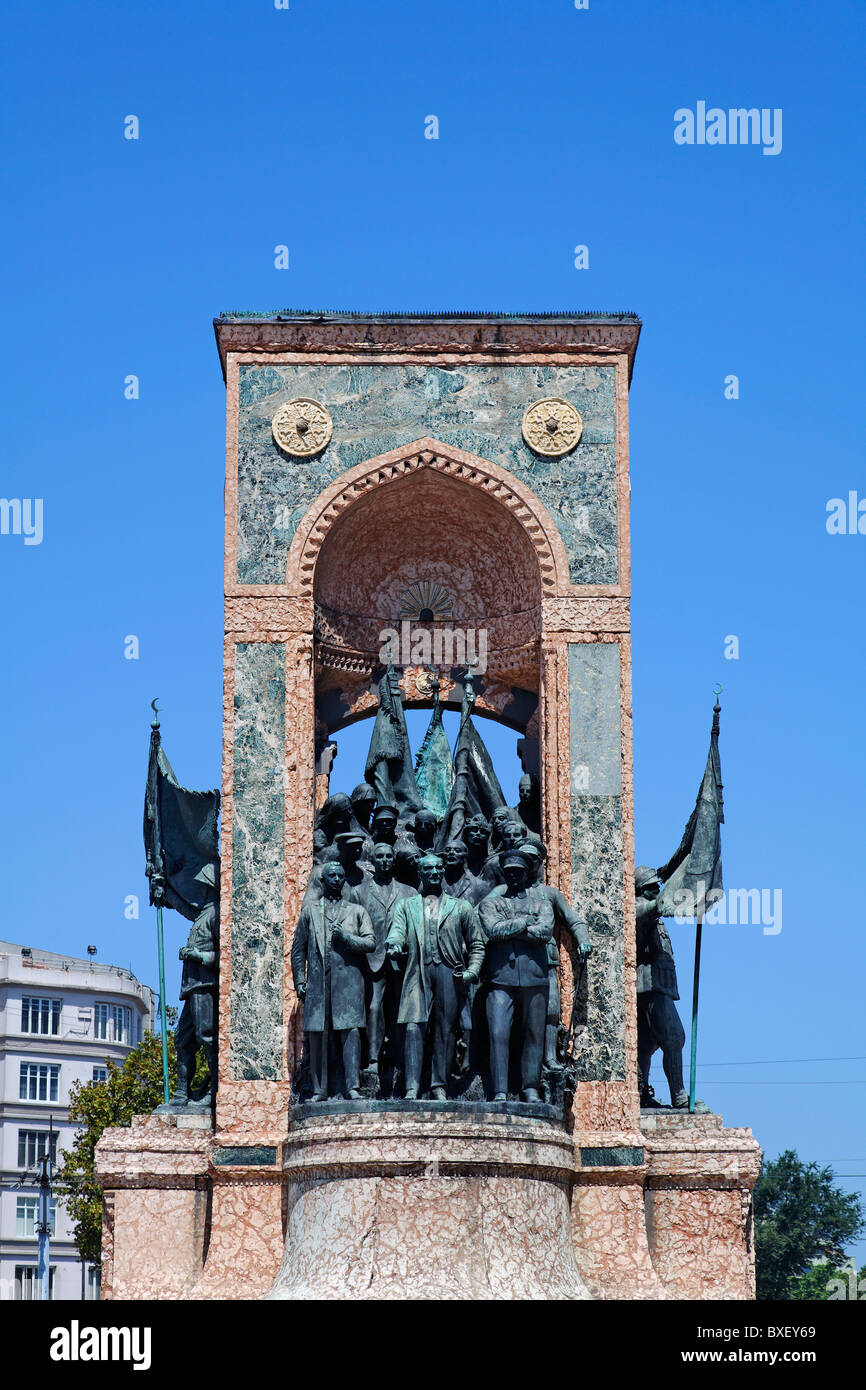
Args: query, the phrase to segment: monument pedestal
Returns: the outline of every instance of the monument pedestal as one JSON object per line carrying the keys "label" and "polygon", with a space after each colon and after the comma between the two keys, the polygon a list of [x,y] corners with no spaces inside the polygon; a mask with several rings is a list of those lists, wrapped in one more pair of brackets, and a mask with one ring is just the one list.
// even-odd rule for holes
{"label": "monument pedestal", "polygon": [[641,1113],[641,1131],[568,1131],[536,1107],[508,1104],[495,1108],[446,1103],[397,1103],[396,1107],[331,1102],[297,1108],[283,1141],[269,1144],[252,1133],[212,1133],[209,1118],[179,1114],[137,1117],[130,1128],[107,1130],[97,1150],[97,1175],[105,1191],[103,1297],[113,1299],[423,1299],[510,1300],[752,1299],[755,1295],[750,1196],[760,1168],[760,1149],[748,1129],[725,1129],[720,1115],[659,1111]]}
{"label": "monument pedestal", "polygon": [[562,1127],[543,1119],[470,1109],[463,1115],[448,1105],[302,1119],[290,1131],[283,1162],[289,1212],[284,1259],[269,1299],[442,1299],[447,1300],[590,1299],[575,1262],[570,1223],[570,1197],[576,1168],[573,1141]]}

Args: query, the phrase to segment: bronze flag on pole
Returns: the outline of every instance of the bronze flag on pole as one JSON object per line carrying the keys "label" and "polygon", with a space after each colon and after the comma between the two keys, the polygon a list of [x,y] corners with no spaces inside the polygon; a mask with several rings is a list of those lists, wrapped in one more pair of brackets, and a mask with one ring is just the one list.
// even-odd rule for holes
{"label": "bronze flag on pole", "polygon": [[399,813],[401,823],[421,808],[421,800],[416,783],[399,682],[393,666],[390,661],[378,684],[379,704],[365,766],[365,779],[376,791],[378,804],[394,806]]}
{"label": "bronze flag on pole", "polygon": [[454,781],[454,770],[452,756],[443,724],[441,705],[439,701],[439,681],[434,678],[432,685],[435,703],[432,717],[416,762],[415,777],[418,790],[425,808],[433,812],[441,819],[447,810]]}
{"label": "bronze flag on pole", "polygon": [[711,737],[706,767],[694,809],[686,826],[680,845],[668,863],[658,869],[658,875],[664,886],[658,902],[660,916],[676,916],[680,918],[703,917],[712,905],[723,896],[720,825],[724,822],[723,793],[718,742],[720,706],[717,702],[714,707]]}
{"label": "bronze flag on pole", "polygon": [[488,750],[474,724],[471,713],[475,698],[471,670],[466,672],[460,724],[454,757],[454,781],[448,806],[437,840],[438,846],[443,846],[450,840],[459,837],[466,821],[475,815],[482,814],[489,820],[493,812],[506,802]]}
{"label": "bronze flag on pole", "polygon": [[[196,877],[206,865],[218,862],[218,819],[220,796],[219,790],[201,792],[188,790],[180,785],[161,745],[159,725],[152,727],[144,815],[144,837],[147,860],[146,873],[150,883],[150,901],[153,906],[164,905],[175,909],[190,921],[195,919],[207,901],[204,886]],[[162,897],[154,897],[154,884],[162,886]]]}
{"label": "bronze flag on pole", "polygon": [[659,915],[696,919],[690,1057],[689,1112],[694,1114],[696,1107],[695,1091],[696,1083],[699,985],[703,917],[715,902],[723,896],[720,826],[723,821],[723,793],[718,745],[720,709],[717,686],[708,759],[694,810],[688,822],[680,845],[672,858],[657,871],[664,887],[656,902]]}

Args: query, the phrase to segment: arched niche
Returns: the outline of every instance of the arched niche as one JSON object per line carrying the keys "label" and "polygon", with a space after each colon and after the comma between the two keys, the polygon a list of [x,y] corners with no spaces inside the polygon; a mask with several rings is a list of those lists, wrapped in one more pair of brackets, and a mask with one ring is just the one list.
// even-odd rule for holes
{"label": "arched niche", "polygon": [[[330,734],[376,711],[376,682],[382,668],[381,632],[400,627],[406,591],[423,580],[435,582],[450,596],[449,612],[439,621],[409,624],[410,638],[416,627],[484,630],[487,638],[486,669],[476,678],[477,713],[496,719],[524,737],[520,757],[526,757],[526,770],[540,771],[552,861],[563,833],[557,724],[542,728],[549,699],[550,634],[544,631],[545,613],[571,590],[566,553],[556,525],[537,497],[517,478],[490,461],[428,437],[370,459],[342,475],[316,498],[299,524],[287,560],[286,587],[314,616],[309,650],[316,708],[294,714],[292,727],[315,745],[315,773],[310,788],[317,806],[328,792]],[[399,661],[405,707],[431,707],[424,662]],[[463,663],[433,661],[445,707],[460,707]],[[298,652],[305,669],[308,658],[299,633]],[[556,769],[557,783],[547,788],[548,772]],[[294,805],[291,780],[286,797]]]}
{"label": "arched niche", "polygon": [[[289,559],[289,582],[295,576],[302,593],[311,591],[316,613],[315,646],[318,738],[365,715],[375,706],[375,681],[381,668],[384,634],[398,631],[401,637],[404,697],[407,706],[430,706],[430,691],[424,687],[423,666],[433,665],[442,684],[441,699],[446,706],[460,706],[460,674],[470,656],[480,657],[477,710],[524,734],[536,717],[540,679],[541,600],[561,578],[565,557],[554,524],[530,491],[490,462],[427,440],[415,445],[359,466],[323,493],[300,525]],[[417,598],[424,585],[436,592],[438,605],[432,622]],[[430,636],[431,658],[417,658],[412,645],[420,628]]]}

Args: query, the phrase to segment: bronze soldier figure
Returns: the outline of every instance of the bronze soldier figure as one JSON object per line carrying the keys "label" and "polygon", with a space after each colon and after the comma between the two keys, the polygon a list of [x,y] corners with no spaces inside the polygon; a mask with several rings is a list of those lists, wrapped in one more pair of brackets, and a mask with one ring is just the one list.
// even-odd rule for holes
{"label": "bronze soldier figure", "polygon": [[349,830],[353,819],[351,801],[344,793],[336,793],[326,799],[316,816],[315,830],[323,833],[325,841],[324,846],[316,850],[316,862],[324,862],[337,859],[336,836]]}
{"label": "bronze soldier figure", "polygon": [[433,812],[422,808],[416,813],[410,829],[417,847],[425,854],[432,854],[439,822],[438,816]]}
{"label": "bronze soldier figure", "polygon": [[[553,909],[555,929],[570,935],[579,961],[586,961],[593,950],[586,924],[579,915],[569,904],[559,889],[541,881],[546,854],[544,847],[533,842],[525,842],[519,848],[528,868],[527,883],[548,898]],[[551,1070],[558,1067],[557,1042],[561,1025],[560,959],[558,942],[555,935],[548,944],[548,958],[550,970],[544,1065]]]}
{"label": "bronze soldier figure", "polygon": [[518,805],[512,809],[526,827],[527,831],[533,836],[541,837],[541,810],[540,785],[538,777],[533,774],[524,774],[520,779],[518,786]]}
{"label": "bronze soldier figure", "polygon": [[478,814],[468,819],[463,828],[462,837],[468,849],[467,864],[467,871],[476,878],[481,878],[488,854],[488,846],[490,831],[488,823],[483,815]]}
{"label": "bronze soldier figure", "polygon": [[502,832],[504,825],[508,822],[516,819],[515,814],[506,804],[497,807],[492,814],[491,818],[490,837],[488,849],[488,856],[498,852],[502,847]]}
{"label": "bronze soldier figure", "polygon": [[360,855],[361,860],[368,863],[372,861],[373,841],[371,827],[371,819],[376,801],[376,792],[367,782],[361,782],[351,793],[350,801],[352,809],[352,816],[349,831],[363,835],[363,843]]}
{"label": "bronze soldier figure", "polygon": [[333,847],[336,858],[328,858],[312,867],[303,902],[314,900],[322,896],[324,869],[328,863],[338,862],[344,870],[343,898],[353,901],[359,901],[358,892],[366,880],[371,866],[362,863],[361,858],[365,844],[365,836],[359,832],[345,831],[336,835]]}
{"label": "bronze soldier figure", "polygon": [[648,1080],[652,1055],[661,1049],[664,1072],[670,1088],[672,1108],[688,1108],[688,1094],[683,1085],[682,1051],[685,1044],[685,1032],[674,1002],[679,996],[673,952],[670,938],[658,911],[657,900],[662,887],[656,871],[647,866],[638,866],[635,871],[637,956],[638,1072],[641,1107],[661,1108],[655,1099]]}
{"label": "bronze soldier figure", "polygon": [[483,880],[488,886],[488,891],[492,888],[504,885],[506,881],[502,866],[502,859],[505,852],[518,849],[526,842],[527,832],[523,823],[509,811],[507,818],[501,818],[498,829],[499,849],[489,855],[484,867],[482,875]]}
{"label": "bronze soldier figure", "polygon": [[412,888],[414,892],[418,891],[420,882],[418,868],[420,861],[423,856],[421,851],[413,841],[403,840],[397,840],[394,846],[395,858],[394,876],[398,881]]}
{"label": "bronze soldier figure", "polygon": [[370,830],[373,843],[385,842],[393,846],[396,840],[397,826],[399,817],[396,808],[384,804],[376,805],[371,817]]}
{"label": "bronze soldier figure", "polygon": [[368,782],[361,782],[352,792],[350,798],[353,816],[353,829],[359,830],[365,834],[369,834],[371,827],[371,817],[376,804],[377,797],[374,789]]}
{"label": "bronze soldier figure", "polygon": [[471,873],[467,869],[468,848],[463,840],[452,840],[445,845],[442,851],[445,891],[451,896],[467,899],[474,907],[489,890],[489,885]]}
{"label": "bronze soldier figure", "polygon": [[[205,886],[205,905],[192,924],[186,945],[179,950],[179,957],[183,964],[180,994],[183,1005],[175,1036],[177,1060],[177,1080],[175,1093],[167,1105],[159,1106],[159,1110],[183,1108],[198,1104],[203,1108],[211,1106],[217,1087],[216,993],[218,989],[219,917],[218,863],[209,863],[194,878]],[[199,1047],[203,1047],[207,1054],[209,1074],[209,1091],[203,1096],[191,1097],[190,1090]]]}
{"label": "bronze soldier figure", "polygon": [[506,881],[504,891],[494,891],[480,902],[479,912],[487,946],[483,977],[488,988],[486,1008],[490,1039],[490,1060],[494,1102],[507,1100],[510,1044],[515,1012],[519,1015],[521,1047],[521,1094],[523,1101],[538,1102],[544,1050],[549,983],[548,946],[553,934],[553,909],[548,899],[526,885],[527,865],[519,851],[509,850],[503,856],[502,866]]}

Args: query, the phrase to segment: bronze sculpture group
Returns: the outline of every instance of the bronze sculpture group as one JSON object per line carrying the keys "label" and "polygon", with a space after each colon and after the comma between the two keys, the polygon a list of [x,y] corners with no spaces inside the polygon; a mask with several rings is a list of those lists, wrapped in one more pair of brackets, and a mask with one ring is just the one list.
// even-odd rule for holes
{"label": "bronze sculpture group", "polygon": [[[538,779],[522,776],[517,806],[495,805],[488,819],[465,799],[457,822],[416,803],[412,810],[387,803],[370,781],[328,797],[315,818],[313,863],[291,949],[292,976],[302,1005],[307,1068],[299,1090],[309,1099],[473,1100],[538,1102],[567,1096],[571,1031],[561,1024],[560,941],[568,942],[571,959],[581,968],[592,952],[587,925],[558,889],[545,882]],[[178,907],[192,922],[189,938],[179,954],[183,964],[175,1094],[160,1110],[208,1109],[214,1102],[217,1073],[216,1033],[219,949],[219,871],[215,825],[218,794],[188,793],[170,775],[173,796],[214,799],[211,857],[194,874],[195,853],[173,833],[175,877],[165,874],[161,846],[148,849],[152,901]],[[688,1108],[682,1065],[685,1034],[674,1002],[679,998],[672,946],[659,910],[660,872],[640,865],[635,872],[637,975],[638,1078],[641,1107],[658,1106],[649,1078],[652,1055],[660,1050],[673,1108]],[[204,1050],[209,1074],[205,1085],[192,1089],[199,1051]],[[398,762],[388,763],[394,788]]]}
{"label": "bronze sculpture group", "polygon": [[[573,958],[583,964],[592,952],[587,926],[559,890],[543,881],[545,850],[540,837],[516,808],[503,807],[488,820],[477,814],[465,820],[460,836],[433,852],[439,821],[423,809],[401,827],[395,808],[376,804],[372,789],[363,783],[350,797],[330,797],[318,818],[315,860],[293,941],[291,960],[296,991],[303,1002],[310,1098],[319,1101],[337,1096],[443,1100],[466,1095],[498,1102],[514,1096],[531,1103],[550,1097],[563,1067],[559,939],[570,939]],[[672,1108],[688,1107],[682,1062],[685,1033],[674,1002],[679,998],[672,945],[658,910],[660,883],[656,870],[640,865],[635,872],[639,1091],[641,1107],[658,1107],[649,1079],[651,1056],[660,1050]],[[204,902],[181,952],[183,1008],[177,1031],[177,1087],[165,1110],[209,1108],[215,1092],[219,924],[218,860],[195,876]],[[194,1095],[192,1081],[198,1049],[206,1050],[209,1083]]]}
{"label": "bronze sculpture group", "polygon": [[291,951],[293,980],[304,1005],[303,1027],[307,1040],[308,1100],[379,1098],[443,1101],[467,1095],[500,1103],[510,1097],[536,1104],[552,1095],[551,1079],[562,1069],[557,1050],[560,1031],[559,952],[554,927],[571,935],[577,961],[584,962],[592,951],[586,926],[558,891],[543,882],[544,848],[534,822],[535,779],[524,778],[519,808],[499,807],[490,819],[470,815],[457,835],[436,849],[442,828],[437,814],[423,808],[403,819],[394,807],[375,803],[375,792],[363,783],[351,797],[329,796],[317,818],[315,859]]}

